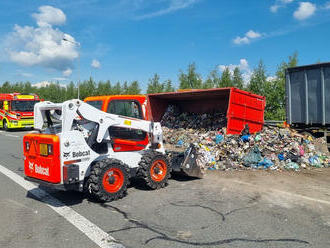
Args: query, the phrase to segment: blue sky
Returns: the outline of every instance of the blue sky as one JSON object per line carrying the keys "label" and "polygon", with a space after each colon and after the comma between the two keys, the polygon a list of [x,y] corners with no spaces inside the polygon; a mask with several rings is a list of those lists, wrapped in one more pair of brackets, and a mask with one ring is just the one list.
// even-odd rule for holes
{"label": "blue sky", "polygon": [[0,47],[2,55],[0,59],[0,84],[7,80],[12,82],[29,80],[34,83],[42,81],[59,81],[63,83],[78,79],[79,59],[82,80],[92,76],[97,80],[105,80],[109,79],[113,82],[139,80],[143,90],[154,73],[158,73],[162,80],[170,79],[177,85],[177,76],[180,69],[185,70],[189,63],[195,62],[199,73],[205,78],[211,70],[217,68],[220,72],[228,65],[230,69],[239,66],[247,80],[260,59],[264,60],[269,76],[273,76],[278,64],[296,51],[299,55],[299,64],[310,64],[319,61],[325,62],[330,61],[330,31],[329,27],[330,17],[330,0],[311,1],[283,0],[234,0],[230,1],[212,0],[79,0],[72,1],[62,0],[46,1],[42,0],[0,0]]}

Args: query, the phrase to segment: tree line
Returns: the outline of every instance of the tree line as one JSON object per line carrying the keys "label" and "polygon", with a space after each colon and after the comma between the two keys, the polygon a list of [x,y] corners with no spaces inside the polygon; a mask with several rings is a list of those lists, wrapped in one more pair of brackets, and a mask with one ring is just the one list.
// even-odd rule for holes
{"label": "tree line", "polygon": [[[189,64],[186,71],[180,70],[178,77],[178,89],[206,89],[211,88],[234,87],[252,92],[266,97],[265,119],[272,120],[285,120],[285,70],[289,67],[297,66],[298,62],[298,56],[295,52],[288,60],[279,64],[274,78],[269,78],[264,64],[261,59],[259,63],[254,69],[248,82],[244,82],[240,68],[237,67],[232,70],[227,66],[220,75],[219,70],[215,69],[211,71],[205,81],[197,71],[195,63]],[[77,87],[75,83],[71,81],[65,88],[57,82],[40,88],[35,87],[29,82],[23,82],[11,83],[7,81],[0,86],[0,93],[20,92],[23,93],[36,93],[43,99],[55,102],[62,102],[69,99],[77,98]],[[81,82],[79,87],[80,93],[80,98],[83,99],[88,96],[107,95],[138,94],[142,93],[139,81],[126,82],[119,82],[112,84],[109,80],[103,81],[95,82],[93,78]],[[146,93],[172,92],[177,90],[172,84],[170,79],[161,82],[158,74],[156,73],[149,80],[147,87]]]}

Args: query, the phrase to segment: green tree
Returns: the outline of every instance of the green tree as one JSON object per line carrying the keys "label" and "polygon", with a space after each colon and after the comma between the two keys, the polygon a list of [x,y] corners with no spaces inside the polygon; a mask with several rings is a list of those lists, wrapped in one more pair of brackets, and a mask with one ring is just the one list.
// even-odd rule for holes
{"label": "green tree", "polygon": [[149,79],[149,82],[147,88],[147,92],[148,94],[153,93],[158,93],[163,92],[164,89],[164,85],[160,83],[160,78],[158,74],[156,72],[153,77],[154,78]]}
{"label": "green tree", "polygon": [[1,87],[1,92],[4,93],[11,93],[12,91],[12,87],[10,83],[11,82],[6,81],[6,83],[5,81]]}
{"label": "green tree", "polygon": [[198,89],[202,88],[202,81],[201,77],[196,71],[196,67],[195,63],[191,63],[193,64],[189,64],[187,69],[187,73],[185,73],[182,71],[180,71],[179,78],[180,85],[179,88],[182,89]]}
{"label": "green tree", "polygon": [[65,97],[66,100],[77,98],[77,88],[76,90],[74,83],[72,81],[68,84],[70,85],[67,85]]}
{"label": "green tree", "polygon": [[288,57],[288,62],[283,62],[279,65],[277,70],[275,79],[267,81],[265,89],[266,103],[267,101],[265,112],[265,119],[272,120],[285,120],[285,72],[287,68],[297,66],[298,64],[298,54],[296,51],[293,55]]}
{"label": "green tree", "polygon": [[28,93],[31,91],[25,91],[24,87],[24,83],[22,82],[16,82],[15,84],[11,84],[11,92],[15,92],[24,93],[28,92]]}
{"label": "green tree", "polygon": [[44,88],[46,88],[45,94],[46,93],[45,99],[50,101],[58,103],[58,102],[62,102],[61,94],[61,90],[59,84],[57,83],[52,83],[48,86]]}
{"label": "green tree", "polygon": [[229,87],[233,85],[232,80],[231,73],[228,67],[226,67],[222,73],[220,81],[220,83],[219,87]]}
{"label": "green tree", "polygon": [[84,81],[79,85],[80,99],[83,99],[89,96],[92,96],[97,95],[96,88],[96,84],[92,77],[90,77],[89,80],[85,81]]}
{"label": "green tree", "polygon": [[172,81],[170,79],[166,80],[163,84],[164,92],[174,92],[175,90],[173,86],[172,85]]}
{"label": "green tree", "polygon": [[256,94],[258,94],[264,96],[265,94],[265,89],[266,79],[267,79],[265,66],[262,60],[260,60],[258,65],[254,70],[251,77],[250,82],[248,86],[248,90]]}
{"label": "green tree", "polygon": [[112,90],[114,95],[118,95],[122,94],[122,90],[120,82],[117,82],[113,88],[113,90]]}
{"label": "green tree", "polygon": [[237,67],[235,67],[233,74],[233,86],[240,89],[243,89],[243,80],[242,75],[239,68]]}
{"label": "green tree", "polygon": [[141,90],[139,86],[139,82],[137,81],[133,81],[128,87],[127,95],[128,94],[133,95],[140,94],[141,92]]}
{"label": "green tree", "polygon": [[207,81],[206,79],[204,83],[203,84],[203,88],[205,89],[217,87],[220,85],[220,79],[218,71],[218,69],[213,69],[215,70],[212,70],[208,76]]}
{"label": "green tree", "polygon": [[125,95],[128,94],[128,84],[126,80],[123,84],[122,89],[121,90],[123,91],[120,93]]}
{"label": "green tree", "polygon": [[103,87],[105,88],[103,88],[104,92],[101,94],[99,95],[111,95],[112,93],[112,86],[110,80],[108,80],[104,83]]}

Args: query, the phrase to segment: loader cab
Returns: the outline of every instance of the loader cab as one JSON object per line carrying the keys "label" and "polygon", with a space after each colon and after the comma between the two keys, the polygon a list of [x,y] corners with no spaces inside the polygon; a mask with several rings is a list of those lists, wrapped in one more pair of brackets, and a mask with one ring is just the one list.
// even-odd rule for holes
{"label": "loader cab", "polygon": [[[105,112],[122,116],[139,119],[146,120],[148,119],[146,104],[146,97],[142,95],[113,95],[109,96],[103,96],[87,97],[84,101],[92,106],[101,110]],[[112,137],[113,141],[113,148],[115,152],[136,151],[143,150],[149,142],[147,133],[140,130],[135,130],[128,128],[121,128],[113,126],[109,128],[109,132]]]}

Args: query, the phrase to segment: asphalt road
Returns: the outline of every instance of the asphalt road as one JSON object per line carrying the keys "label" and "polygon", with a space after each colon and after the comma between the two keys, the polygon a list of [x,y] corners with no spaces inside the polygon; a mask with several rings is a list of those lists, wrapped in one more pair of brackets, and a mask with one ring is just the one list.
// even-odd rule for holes
{"label": "asphalt road", "polygon": [[[296,247],[330,247],[330,169],[323,169],[297,173],[253,171],[241,172],[210,172],[203,180],[193,180],[178,176],[170,180],[169,187],[156,191],[148,191],[140,180],[132,181],[126,197],[118,201],[105,204],[90,202],[80,193],[45,190],[51,195],[96,225],[126,247],[260,247]],[[45,199],[39,199],[0,172],[0,247],[99,247],[82,232],[47,205]],[[23,177],[22,138],[25,132],[6,132],[0,131],[0,164]]]}

